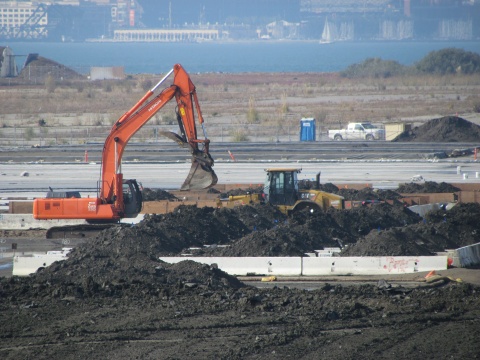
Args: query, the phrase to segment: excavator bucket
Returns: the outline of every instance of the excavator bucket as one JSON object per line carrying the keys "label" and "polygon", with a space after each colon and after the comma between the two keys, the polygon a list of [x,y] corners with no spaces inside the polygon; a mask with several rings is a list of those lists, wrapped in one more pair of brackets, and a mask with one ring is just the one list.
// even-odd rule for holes
{"label": "excavator bucket", "polygon": [[189,143],[184,141],[178,134],[167,131],[160,131],[160,134],[169,138],[176,142],[182,147],[186,147],[190,148],[192,155],[192,165],[188,175],[181,188],[181,190],[198,190],[210,188],[217,183],[218,179],[213,169],[212,170],[213,160],[209,155],[191,147]]}
{"label": "excavator bucket", "polygon": [[214,171],[210,166],[202,164],[199,160],[194,159],[189,173],[180,190],[196,190],[205,189],[209,188],[213,186],[217,183],[218,179]]}

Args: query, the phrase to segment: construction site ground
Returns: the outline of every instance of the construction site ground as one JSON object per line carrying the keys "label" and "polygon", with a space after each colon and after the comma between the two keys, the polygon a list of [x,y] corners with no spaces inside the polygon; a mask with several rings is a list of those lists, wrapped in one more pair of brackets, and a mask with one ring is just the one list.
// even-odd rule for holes
{"label": "construction site ground", "polygon": [[[388,184],[387,188],[367,191],[336,187],[328,181],[321,181],[323,185],[352,199],[376,199],[381,196],[393,200],[345,210],[330,209],[316,212],[298,212],[288,218],[272,206],[260,204],[232,209],[183,205],[166,214],[149,214],[140,223],[115,226],[88,240],[43,240],[44,231],[2,232],[3,249],[16,242],[18,252],[72,245],[74,249],[67,258],[25,278],[5,276],[0,279],[0,357],[4,359],[91,358],[114,359],[315,359],[327,358],[338,359],[478,359],[480,336],[480,300],[479,269],[448,269],[426,279],[427,272],[380,277],[338,277],[318,278],[314,287],[308,282],[287,282],[282,278],[263,284],[256,279],[240,279],[211,266],[191,261],[170,264],[159,261],[159,256],[178,256],[195,248],[196,256],[300,256],[315,249],[343,245],[342,256],[432,256],[445,250],[479,243],[480,223],[480,203],[459,203],[449,210],[439,209],[422,217],[406,208],[396,197],[398,184],[407,182],[420,169],[429,180],[459,179],[458,162],[422,162],[414,171],[401,162],[391,174],[379,165],[374,172],[362,165],[349,166],[343,177],[369,179],[378,184]],[[40,172],[16,178],[17,184],[9,184],[10,189],[27,189],[35,183],[38,192],[48,179]],[[459,163],[475,175],[477,164],[470,160]],[[419,187],[409,184],[419,194],[434,183],[425,181]],[[443,188],[452,193],[452,187],[437,183],[436,189]],[[1,262],[1,269],[8,272],[8,262]],[[225,169],[223,177],[234,176]],[[473,176],[463,181],[477,182]],[[230,178],[232,183],[240,182],[238,178]],[[430,163],[437,167],[430,173]],[[334,178],[334,168],[328,179]]]}

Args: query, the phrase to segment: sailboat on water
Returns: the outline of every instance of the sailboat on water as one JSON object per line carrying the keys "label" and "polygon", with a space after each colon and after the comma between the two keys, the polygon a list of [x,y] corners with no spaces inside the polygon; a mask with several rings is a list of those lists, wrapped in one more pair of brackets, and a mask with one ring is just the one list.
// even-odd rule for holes
{"label": "sailboat on water", "polygon": [[324,27],[320,41],[320,44],[328,44],[334,42],[334,32],[332,28],[332,27],[328,21],[328,18],[326,18]]}

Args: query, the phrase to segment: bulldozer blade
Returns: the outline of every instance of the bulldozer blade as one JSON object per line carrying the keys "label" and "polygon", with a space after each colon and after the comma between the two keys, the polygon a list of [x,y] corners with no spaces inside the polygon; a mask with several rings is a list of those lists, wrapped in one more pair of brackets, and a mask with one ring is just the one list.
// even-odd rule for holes
{"label": "bulldozer blade", "polygon": [[214,171],[209,165],[201,164],[198,160],[194,159],[189,173],[180,190],[198,190],[205,189],[209,188],[213,186],[217,183],[218,179]]}

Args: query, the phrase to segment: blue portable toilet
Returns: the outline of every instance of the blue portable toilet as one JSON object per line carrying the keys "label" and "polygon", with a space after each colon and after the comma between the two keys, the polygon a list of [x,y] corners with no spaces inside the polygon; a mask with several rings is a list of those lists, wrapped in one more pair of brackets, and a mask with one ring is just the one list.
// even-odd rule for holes
{"label": "blue portable toilet", "polygon": [[315,141],[316,139],[316,120],[313,118],[302,118],[300,121],[300,141]]}

